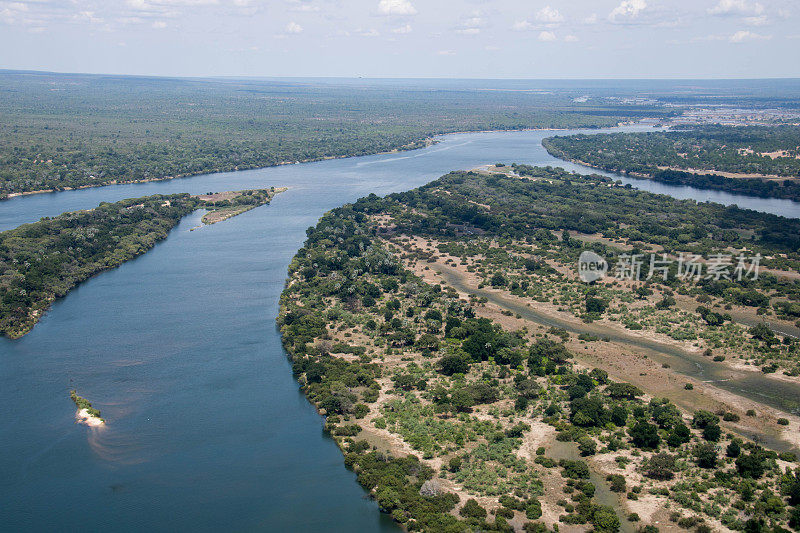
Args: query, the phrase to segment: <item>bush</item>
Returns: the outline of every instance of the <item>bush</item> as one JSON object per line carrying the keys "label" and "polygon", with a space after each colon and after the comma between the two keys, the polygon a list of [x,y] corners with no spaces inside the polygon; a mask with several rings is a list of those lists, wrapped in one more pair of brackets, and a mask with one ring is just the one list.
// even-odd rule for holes
{"label": "bush", "polygon": [[525,513],[527,518],[533,520],[540,518],[542,516],[542,512],[541,503],[537,499],[533,498],[527,501],[525,508]]}
{"label": "bush", "polygon": [[661,480],[669,480],[674,477],[675,467],[675,456],[665,453],[659,453],[652,456],[646,463],[646,475],[654,479]]}
{"label": "bush", "polygon": [[640,418],[629,431],[633,444],[639,448],[648,449],[657,449],[660,442],[660,439],[657,427]]}
{"label": "bush", "polygon": [[440,372],[445,375],[451,376],[457,373],[461,373],[464,374],[469,372],[470,364],[464,357],[457,355],[449,355],[441,358],[439,361]]}
{"label": "bush", "polygon": [[612,474],[607,477],[607,480],[610,481],[610,489],[614,492],[619,492],[617,493],[625,492],[626,488],[626,481],[624,476],[617,474]]}
{"label": "bush", "polygon": [[558,463],[562,468],[562,476],[566,478],[575,479],[588,479],[590,476],[589,466],[583,461],[577,460],[562,460]]}
{"label": "bush", "polygon": [[587,456],[594,455],[597,450],[597,446],[595,441],[591,438],[587,436],[583,436],[578,441],[578,447],[580,452],[582,456]]}
{"label": "bush", "polygon": [[693,452],[697,460],[698,465],[702,468],[713,468],[716,466],[717,458],[717,449],[713,444],[707,443],[700,444],[694,448]]}
{"label": "bush", "polygon": [[704,427],[702,431],[703,438],[711,442],[716,442],[720,439],[721,433],[721,429],[719,425],[715,424],[711,424]]}
{"label": "bush", "polygon": [[461,516],[466,518],[483,519],[487,516],[486,510],[481,506],[478,503],[475,499],[470,499],[465,502],[464,506],[460,509],[459,513]]}

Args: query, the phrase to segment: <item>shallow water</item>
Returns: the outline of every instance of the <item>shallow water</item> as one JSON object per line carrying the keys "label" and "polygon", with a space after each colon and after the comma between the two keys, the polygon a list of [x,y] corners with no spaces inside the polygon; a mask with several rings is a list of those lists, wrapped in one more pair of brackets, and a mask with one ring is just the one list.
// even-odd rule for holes
{"label": "shallow water", "polygon": [[[397,529],[364,494],[344,465],[337,446],[322,434],[322,421],[296,387],[274,323],[289,261],[305,239],[305,232],[325,211],[370,193],[383,194],[417,187],[447,172],[502,161],[585,169],[551,158],[539,144],[548,131],[450,135],[431,148],[414,152],[344,159],[174,180],[27,196],[0,203],[0,230],[107,201],[158,193],[219,191],[289,185],[291,190],[276,197],[271,205],[196,231],[200,212],[185,218],[162,243],[143,256],[88,281],[57,302],[31,333],[19,340],[0,339],[0,398],[7,417],[0,438],[0,523],[8,530],[212,530],[373,531]],[[108,426],[96,430],[76,425],[69,390],[74,388],[101,410]],[[783,200],[760,200],[729,195],[725,200],[781,214],[800,216],[800,206]],[[664,192],[665,185],[628,179],[634,185]],[[691,188],[679,187],[672,191],[676,196]],[[700,201],[708,195],[705,191],[694,191]]]}

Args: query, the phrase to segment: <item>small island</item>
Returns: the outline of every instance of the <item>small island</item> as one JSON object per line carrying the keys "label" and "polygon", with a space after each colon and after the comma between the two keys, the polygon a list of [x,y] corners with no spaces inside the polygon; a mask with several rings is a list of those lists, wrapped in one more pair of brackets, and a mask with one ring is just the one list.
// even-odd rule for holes
{"label": "small island", "polygon": [[204,205],[202,206],[209,210],[202,218],[203,225],[211,225],[226,220],[255,208],[269,203],[276,194],[287,191],[286,187],[277,188],[273,187],[269,189],[246,190],[240,191],[230,191],[215,193],[209,193],[196,196]]}
{"label": "small island", "polygon": [[82,424],[92,427],[104,426],[105,422],[101,415],[100,411],[95,408],[93,408],[91,402],[77,394],[76,390],[70,390],[70,397],[78,408],[76,415],[76,422]]}

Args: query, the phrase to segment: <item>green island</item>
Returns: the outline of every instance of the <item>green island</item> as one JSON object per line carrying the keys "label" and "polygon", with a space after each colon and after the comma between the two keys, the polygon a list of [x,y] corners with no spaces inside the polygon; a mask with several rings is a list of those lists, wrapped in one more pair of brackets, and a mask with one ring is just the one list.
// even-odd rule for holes
{"label": "green island", "polygon": [[209,212],[202,217],[203,224],[211,225],[228,219],[260,206],[270,203],[275,194],[285,192],[287,188],[277,188],[273,187],[269,189],[237,191],[229,191],[218,193],[209,193],[197,196],[200,201],[204,202]]}
{"label": "green island", "polygon": [[0,333],[11,338],[19,338],[29,332],[56,298],[65,296],[72,288],[96,274],[115,267],[148,251],[158,242],[164,239],[183,217],[200,208],[210,210],[205,216],[216,222],[268,203],[275,194],[284,190],[274,188],[223,193],[221,199],[214,195],[192,196],[187,193],[128,199],[113,203],[103,203],[93,209],[65,213],[0,233]]}
{"label": "green island", "polygon": [[800,201],[800,147],[798,141],[800,126],[783,125],[779,126],[696,126],[674,131],[639,133],[622,133],[607,135],[579,135],[550,137],[542,142],[551,155],[605,170],[624,173],[674,185],[688,185],[704,189],[717,190],[760,197],[780,198]]}
{"label": "green island", "polygon": [[607,127],[647,117],[667,117],[677,113],[659,106],[637,106],[614,103],[575,103],[570,95],[508,91],[441,90],[433,91],[415,87],[347,86],[255,80],[212,80],[90,75],[0,71],[0,163],[0,197],[28,193],[157,180],[399,150],[409,150],[427,146],[434,135],[454,132],[535,128]]}
{"label": "green island", "polygon": [[[604,533],[622,530],[655,533],[661,528],[774,532],[800,527],[800,470],[795,453],[800,418],[678,371],[635,345],[636,340],[657,341],[726,370],[760,377],[764,384],[796,383],[800,356],[797,340],[772,328],[796,328],[800,297],[800,222],[731,207],[678,200],[617,185],[603,176],[580,176],[558,169],[511,165],[473,172],[454,172],[417,189],[380,198],[374,194],[327,213],[308,233],[307,241],[291,263],[278,318],[284,344],[303,392],[325,417],[325,428],[343,451],[345,464],[382,509],[409,531],[549,531],[576,525]],[[666,277],[637,282],[608,277],[589,284],[577,280],[577,256],[590,249],[610,261],[630,252],[694,253],[706,260],[723,250],[761,253],[767,273],[743,281],[682,279],[671,269]],[[786,446],[776,452],[758,436],[771,436]],[[537,321],[535,312],[572,330]]]}
{"label": "green island", "polygon": [[91,403],[86,399],[78,395],[76,390],[70,390],[70,398],[75,404],[79,411],[79,415],[81,419],[88,420],[89,425],[101,425],[105,422],[101,415],[100,411],[93,407]]}

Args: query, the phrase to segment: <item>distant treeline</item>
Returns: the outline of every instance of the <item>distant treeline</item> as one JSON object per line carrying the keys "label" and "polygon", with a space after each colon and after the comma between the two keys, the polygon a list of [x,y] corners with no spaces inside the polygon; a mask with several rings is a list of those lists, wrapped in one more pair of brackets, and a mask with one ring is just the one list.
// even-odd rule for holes
{"label": "distant treeline", "polygon": [[528,128],[606,127],[622,121],[676,112],[647,106],[575,104],[569,95],[512,91],[487,91],[404,87],[344,86],[246,80],[206,80],[0,72],[0,196],[21,192],[69,188],[165,178],[269,166],[289,162],[371,154],[390,150],[422,147],[426,138],[437,134],[469,130],[510,130]]}
{"label": "distant treeline", "polygon": [[660,170],[652,173],[652,180],[673,185],[686,185],[709,190],[718,190],[733,193],[766,198],[774,198],[787,199],[800,202],[800,181],[784,180],[780,181],[772,180],[730,178],[714,174],[696,174],[687,172],[671,170]]}
{"label": "distant treeline", "polygon": [[748,175],[777,176],[791,178],[800,177],[800,126],[756,127],[705,126],[682,131],[612,134],[608,135],[579,135],[547,138],[543,143],[548,152],[556,157],[582,162],[595,167],[653,179],[660,182],[762,197],[772,197],[800,201],[800,185],[797,181],[723,176],[706,171],[726,172]]}

